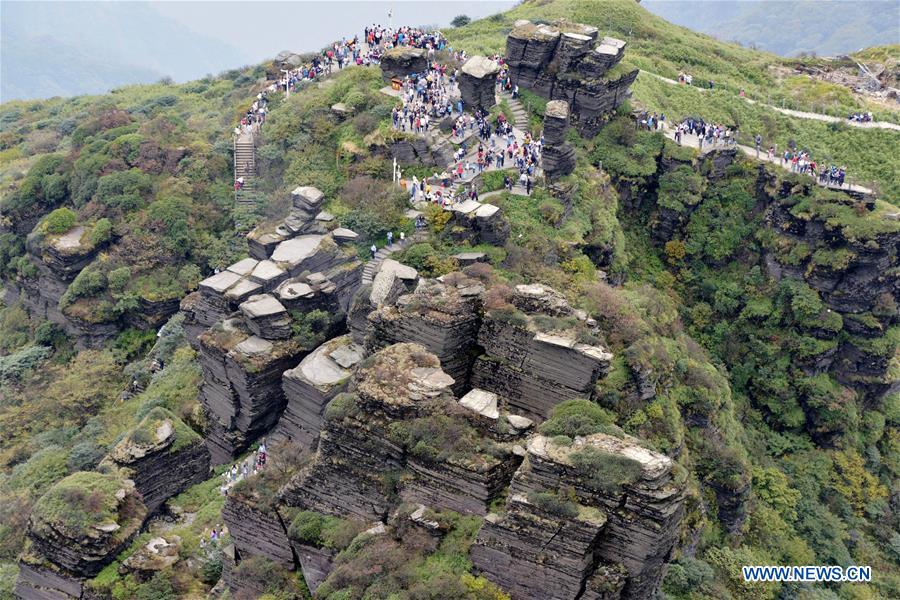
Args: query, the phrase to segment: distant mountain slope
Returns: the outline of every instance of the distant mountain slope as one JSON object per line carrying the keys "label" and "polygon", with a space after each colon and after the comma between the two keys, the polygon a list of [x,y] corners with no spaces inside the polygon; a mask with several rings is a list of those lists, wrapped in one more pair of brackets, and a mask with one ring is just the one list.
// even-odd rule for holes
{"label": "distant mountain slope", "polygon": [[166,75],[182,81],[241,65],[244,61],[241,53],[232,47],[210,37],[203,36],[159,13],[149,3],[83,2],[4,2],[2,6],[2,100],[104,92],[121,84],[152,82]]}
{"label": "distant mountain slope", "polygon": [[869,0],[854,2],[794,0],[790,1],[646,0],[641,4],[648,10],[672,22],[727,41],[735,41],[785,56],[796,56],[802,53],[824,55],[846,54],[873,45],[894,44],[900,42],[900,31],[897,26],[900,15],[900,5],[893,1]]}

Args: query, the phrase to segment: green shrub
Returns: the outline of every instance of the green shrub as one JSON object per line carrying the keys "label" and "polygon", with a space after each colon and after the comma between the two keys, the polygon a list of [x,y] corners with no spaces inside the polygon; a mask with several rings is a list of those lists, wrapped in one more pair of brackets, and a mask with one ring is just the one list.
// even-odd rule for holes
{"label": "green shrub", "polygon": [[105,218],[100,218],[95,224],[90,233],[90,241],[93,246],[99,246],[110,240],[112,236],[112,225],[109,219]]}
{"label": "green shrub", "polygon": [[65,207],[53,210],[46,218],[44,222],[45,230],[51,234],[63,234],[70,230],[75,224],[77,220],[77,216],[75,212],[68,208]]}
{"label": "green shrub", "polygon": [[112,270],[107,276],[109,289],[114,293],[119,293],[125,290],[130,281],[132,276],[130,267],[125,266]]}
{"label": "green shrub", "polygon": [[588,446],[571,454],[570,458],[579,476],[583,478],[587,484],[606,493],[618,493],[622,486],[634,483],[640,476],[642,472],[642,467],[640,463],[632,459],[619,455],[606,452],[593,447]]}
{"label": "green shrub", "polygon": [[584,436],[596,433],[609,433],[615,430],[621,436],[621,430],[615,427],[615,415],[591,401],[582,399],[574,399],[560,403],[553,408],[549,419],[539,426],[540,432],[548,436],[556,436],[560,435],[572,438],[576,436]]}
{"label": "green shrub", "polygon": [[576,504],[568,499],[563,495],[549,492],[530,492],[527,497],[529,502],[540,509],[562,518],[570,519],[575,518],[578,514],[578,508]]}

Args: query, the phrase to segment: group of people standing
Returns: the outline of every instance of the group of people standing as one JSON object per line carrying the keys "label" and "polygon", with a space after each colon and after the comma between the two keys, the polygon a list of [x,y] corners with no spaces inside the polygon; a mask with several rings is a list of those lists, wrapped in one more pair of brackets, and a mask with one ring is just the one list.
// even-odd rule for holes
{"label": "group of people standing", "polygon": [[716,124],[708,124],[702,119],[697,119],[689,118],[676,125],[674,135],[676,143],[680,145],[684,134],[695,135],[698,137],[699,148],[702,150],[704,145],[716,147],[714,146],[734,147],[737,143],[737,139],[738,129],[727,126]]}

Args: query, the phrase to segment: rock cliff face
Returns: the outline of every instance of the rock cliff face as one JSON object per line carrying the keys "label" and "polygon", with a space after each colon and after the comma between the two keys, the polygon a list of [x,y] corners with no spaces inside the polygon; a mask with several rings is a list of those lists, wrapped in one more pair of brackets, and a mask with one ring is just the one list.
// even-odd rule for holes
{"label": "rock cliff face", "polygon": [[[87,242],[88,234],[83,226],[77,226],[64,234],[52,236],[33,231],[27,238],[26,247],[28,259],[37,271],[35,276],[7,283],[5,302],[10,305],[19,301],[34,315],[57,324],[73,337],[79,347],[97,347],[117,333],[121,326],[116,323],[91,323],[63,313],[59,306],[60,300],[72,281],[82,269],[92,262],[103,246]],[[172,313],[162,315],[162,319],[153,325],[157,325]]]}
{"label": "rock cliff face", "polygon": [[510,407],[529,417],[544,420],[557,403],[573,398],[591,398],[596,380],[607,372],[612,356],[603,348],[579,342],[573,333],[551,331],[543,333],[539,324],[540,318],[568,318],[575,322],[586,319],[586,315],[579,315],[554,291],[539,285],[519,285],[511,299],[513,310],[491,310],[486,312],[478,336],[479,344],[485,352],[476,359],[472,375],[473,385],[496,393],[507,401]]}
{"label": "rock cliff face", "polygon": [[638,74],[637,70],[626,72],[614,69],[624,55],[625,42],[607,37],[597,43],[598,32],[595,27],[564,22],[537,25],[526,21],[518,21],[506,40],[506,56],[513,82],[547,99],[567,101],[571,110],[571,119],[581,134],[587,137],[594,136],[608,117],[630,94],[629,87]]}
{"label": "rock cliff face", "polygon": [[547,103],[544,118],[544,148],[542,156],[542,167],[548,179],[552,181],[569,174],[574,170],[576,161],[575,150],[571,145],[566,142],[566,132],[569,120],[569,105],[563,100],[553,100]]}
{"label": "rock cliff face", "polygon": [[272,441],[288,440],[306,449],[314,449],[321,429],[325,407],[330,400],[345,390],[352,374],[351,370],[363,359],[365,352],[364,348],[355,344],[349,334],[326,342],[302,360],[296,368],[284,372],[282,383],[287,404],[278,424],[271,437]]}
{"label": "rock cliff face", "polygon": [[452,236],[459,241],[467,241],[473,245],[484,243],[500,246],[505,244],[510,232],[510,223],[498,206],[486,203],[482,203],[472,200],[467,200],[456,204],[452,207],[452,216],[448,225]]}
{"label": "rock cliff face", "polygon": [[453,390],[458,393],[466,389],[481,320],[481,295],[484,290],[483,286],[471,280],[462,281],[459,285],[451,285],[435,280],[422,281],[414,292],[399,297],[394,305],[388,304],[372,312],[368,317],[371,324],[371,333],[368,337],[368,345],[371,349],[376,350],[398,342],[411,342],[418,343],[437,356],[441,363],[441,368],[455,380]]}
{"label": "rock cliff face", "polygon": [[459,87],[462,100],[466,109],[472,111],[479,109],[486,111],[496,104],[495,94],[496,78],[499,68],[496,62],[484,56],[472,56],[465,62],[460,70]]}
{"label": "rock cliff face", "polygon": [[565,599],[582,597],[619,598],[650,598],[656,593],[678,534],[678,526],[683,513],[683,481],[673,480],[673,463],[668,457],[641,447],[636,439],[593,434],[563,446],[540,434],[529,438],[527,458],[513,479],[506,511],[488,516],[470,553],[475,567],[512,594],[513,598],[547,597]]}
{"label": "rock cliff face", "polygon": [[82,598],[82,583],[86,578],[93,577],[129,543],[144,521],[147,513],[133,482],[116,474],[104,474],[93,472],[80,472],[69,476],[56,484],[36,502],[29,521],[27,534],[30,545],[20,559],[20,572],[15,591],[16,597],[25,600],[37,598],[76,599]]}
{"label": "rock cliff face", "polygon": [[236,551],[235,561],[239,561],[254,556],[267,558],[287,568],[295,568],[297,559],[292,546],[287,536],[285,524],[276,507],[252,502],[240,494],[230,494],[227,498],[223,509],[222,516],[229,529]]}
{"label": "rock cliff face", "polygon": [[[282,373],[296,366],[311,349],[306,341],[294,335],[290,310],[302,315],[317,309],[328,314],[331,329],[339,325],[359,284],[362,264],[346,241],[353,232],[346,230],[338,234],[297,234],[302,228],[284,233],[269,255],[261,260],[253,258],[244,259],[200,283],[199,291],[181,303],[186,314],[185,325],[190,334],[207,327],[196,338],[204,374],[201,399],[211,419],[207,441],[214,465],[225,462],[275,425],[286,403],[281,383]],[[294,190],[294,211],[306,218],[319,208],[323,194],[314,188],[301,187]]]}
{"label": "rock cliff face", "polygon": [[202,439],[178,418],[163,408],[155,408],[119,443],[115,446],[105,461],[119,469],[133,481],[136,489],[140,494],[149,514],[153,514],[169,499],[191,486],[207,479],[210,460],[209,453]]}
{"label": "rock cliff face", "polygon": [[464,408],[457,403],[450,391],[453,379],[440,369],[438,359],[418,344],[403,343],[387,347],[362,364],[355,377],[351,392],[337,397],[329,405],[314,462],[282,489],[281,496],[285,504],[337,516],[350,516],[365,520],[384,520],[398,501],[398,495],[410,501],[427,502],[434,506],[470,513],[484,513],[487,505],[504,489],[519,459],[505,446],[491,443],[467,422]]}

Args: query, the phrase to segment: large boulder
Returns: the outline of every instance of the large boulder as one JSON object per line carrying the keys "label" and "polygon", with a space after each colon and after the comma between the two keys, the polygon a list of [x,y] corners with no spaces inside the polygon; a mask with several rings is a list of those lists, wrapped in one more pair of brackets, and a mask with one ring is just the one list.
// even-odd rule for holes
{"label": "large boulder", "polygon": [[465,107],[470,110],[480,109],[487,110],[496,104],[495,88],[496,84],[496,78],[499,68],[497,62],[483,56],[473,56],[467,60],[461,68],[459,86],[462,99]]}
{"label": "large boulder", "polygon": [[387,51],[381,57],[380,64],[384,80],[389,81],[394,78],[403,78],[412,73],[422,73],[428,69],[427,52],[423,49],[404,46],[398,46]]}

